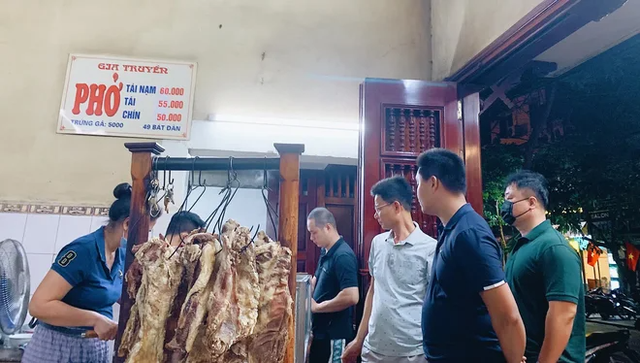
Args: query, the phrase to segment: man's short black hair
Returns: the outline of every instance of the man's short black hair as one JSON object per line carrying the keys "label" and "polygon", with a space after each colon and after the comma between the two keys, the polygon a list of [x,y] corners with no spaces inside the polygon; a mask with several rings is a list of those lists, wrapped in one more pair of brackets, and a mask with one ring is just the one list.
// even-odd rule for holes
{"label": "man's short black hair", "polygon": [[375,197],[377,195],[387,203],[399,202],[405,210],[410,211],[413,199],[413,191],[410,184],[404,177],[399,176],[395,176],[378,181],[371,189],[371,195]]}
{"label": "man's short black hair", "polygon": [[337,230],[337,224],[334,216],[332,212],[325,208],[321,207],[317,207],[310,212],[307,218],[309,220],[313,220],[317,228],[323,228],[328,224],[332,226],[333,228]]}
{"label": "man's short black hair", "polygon": [[451,151],[440,148],[434,148],[420,154],[417,159],[418,172],[424,181],[434,176],[442,183],[447,190],[454,193],[466,194],[466,175],[464,162],[458,155]]}
{"label": "man's short black hair", "polygon": [[190,212],[186,211],[182,211],[177,213],[172,217],[167,229],[166,236],[179,234],[185,232],[191,232],[196,229],[205,228],[205,223],[197,214]]}
{"label": "man's short black hair", "polygon": [[529,189],[535,196],[542,205],[545,210],[547,210],[549,201],[549,197],[548,182],[544,176],[535,172],[527,170],[522,170],[512,174],[507,177],[505,187],[505,188],[514,184],[517,189]]}

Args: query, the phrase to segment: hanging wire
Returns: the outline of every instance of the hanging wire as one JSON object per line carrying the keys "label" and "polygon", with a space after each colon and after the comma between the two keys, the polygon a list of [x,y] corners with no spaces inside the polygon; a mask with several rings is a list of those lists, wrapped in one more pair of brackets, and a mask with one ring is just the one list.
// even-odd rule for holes
{"label": "hanging wire", "polygon": [[[184,202],[178,212],[181,212],[185,206],[187,199],[192,191],[202,187],[202,191],[198,197],[195,201],[189,208],[186,212],[190,212],[197,204],[206,192],[207,188],[206,183],[206,179],[202,179],[202,170],[199,171],[198,179],[198,183],[199,184],[195,185],[195,163],[200,157],[196,156],[193,161],[191,174],[190,177],[189,182],[191,185]],[[179,248],[185,245],[185,241],[181,234],[179,234],[180,239],[180,243],[169,257],[169,259],[175,255]]]}
{"label": "hanging wire", "polygon": [[[227,184],[219,193],[219,195],[224,193],[220,203],[207,218],[205,222],[208,230],[215,218],[215,221],[212,233],[218,232],[220,235],[224,222],[224,217],[226,213],[226,210],[240,188],[240,183],[237,178],[237,173],[233,168],[233,157],[229,157],[229,162],[228,177]],[[232,190],[234,183],[236,184],[234,189]]]}

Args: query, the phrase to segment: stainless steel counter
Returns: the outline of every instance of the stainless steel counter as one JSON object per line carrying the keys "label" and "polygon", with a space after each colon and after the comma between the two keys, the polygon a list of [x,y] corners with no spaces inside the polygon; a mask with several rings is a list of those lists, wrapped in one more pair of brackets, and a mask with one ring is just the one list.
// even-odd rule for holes
{"label": "stainless steel counter", "polygon": [[296,279],[296,290],[295,313],[296,322],[295,331],[295,363],[305,363],[307,360],[309,346],[311,334],[311,301],[312,297],[311,292],[311,275],[304,273],[298,273]]}

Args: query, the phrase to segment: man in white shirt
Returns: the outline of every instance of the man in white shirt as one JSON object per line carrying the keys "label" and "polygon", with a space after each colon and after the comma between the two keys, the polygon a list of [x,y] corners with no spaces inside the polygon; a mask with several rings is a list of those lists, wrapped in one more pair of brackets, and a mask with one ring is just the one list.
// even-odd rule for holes
{"label": "man in white shirt", "polygon": [[425,362],[422,341],[421,318],[424,297],[427,290],[432,261],[437,243],[434,239],[422,232],[411,216],[411,209],[413,194],[410,184],[403,177],[392,177],[380,181],[372,187],[371,194],[374,198],[376,219],[387,232],[377,235],[372,241],[369,259],[369,269],[371,276],[371,282],[366,297],[363,315],[356,337],[347,347],[342,357],[343,362],[355,362],[359,355],[363,362],[394,363]]}

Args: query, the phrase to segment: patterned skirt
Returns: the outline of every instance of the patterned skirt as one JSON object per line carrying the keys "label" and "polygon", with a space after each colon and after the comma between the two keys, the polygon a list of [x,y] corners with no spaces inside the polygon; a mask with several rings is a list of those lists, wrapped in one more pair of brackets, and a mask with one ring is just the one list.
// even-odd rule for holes
{"label": "patterned skirt", "polygon": [[108,343],[95,338],[84,338],[67,334],[50,329],[39,324],[35,330],[31,340],[27,345],[23,354],[22,363],[106,363],[110,362]]}

